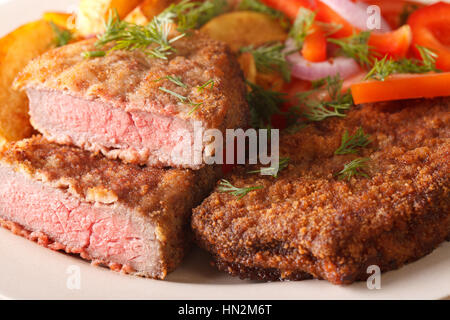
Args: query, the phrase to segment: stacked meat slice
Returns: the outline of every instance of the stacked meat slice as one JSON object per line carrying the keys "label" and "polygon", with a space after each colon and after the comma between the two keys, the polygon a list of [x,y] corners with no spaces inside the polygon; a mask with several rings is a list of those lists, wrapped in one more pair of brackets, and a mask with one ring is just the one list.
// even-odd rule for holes
{"label": "stacked meat slice", "polygon": [[[82,57],[83,52],[95,50],[95,40],[88,40],[52,50],[30,63],[15,82],[17,88],[26,90],[30,100],[30,112],[32,124],[42,135],[7,146],[0,153],[0,176],[3,182],[0,188],[0,223],[17,233],[51,248],[79,254],[84,258],[128,273],[161,279],[179,264],[189,243],[189,220],[192,208],[201,202],[215,183],[220,170],[193,160],[194,152],[175,152],[179,150],[194,151],[194,126],[224,131],[228,128],[245,127],[248,109],[245,99],[245,85],[237,62],[226,46],[197,34],[173,43],[176,51],[167,60],[150,58],[140,51],[113,51],[105,57],[88,59]],[[201,142],[199,147],[201,156],[211,155],[214,151]]]}

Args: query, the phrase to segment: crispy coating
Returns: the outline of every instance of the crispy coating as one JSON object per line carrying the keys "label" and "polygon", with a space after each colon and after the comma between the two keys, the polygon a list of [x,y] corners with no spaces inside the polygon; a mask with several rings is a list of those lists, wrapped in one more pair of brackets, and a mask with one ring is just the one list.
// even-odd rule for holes
{"label": "crispy coating", "polygon": [[[127,111],[139,111],[150,112],[168,116],[176,116],[184,119],[201,121],[206,128],[231,128],[245,126],[248,118],[248,108],[245,99],[246,88],[240,68],[236,58],[225,44],[213,40],[198,33],[193,34],[173,43],[176,52],[169,56],[167,60],[148,57],[141,50],[129,51],[112,51],[106,57],[86,59],[81,56],[83,52],[99,50],[95,45],[96,39],[87,40],[52,50],[31,62],[15,81],[15,88],[34,87],[53,90],[65,91],[71,95],[88,99],[99,99]],[[187,98],[194,103],[203,103],[192,113],[193,106],[166,92],[160,91],[160,86]],[[186,87],[179,86],[166,78],[168,76],[180,77]],[[202,91],[197,88],[211,80],[215,81],[213,86],[209,86]]]}
{"label": "crispy coating", "polygon": [[[354,107],[345,119],[331,119],[310,125],[296,134],[281,137],[280,156],[291,158],[290,165],[277,178],[248,174],[249,168],[239,168],[228,178],[236,187],[265,186],[262,190],[253,191],[240,200],[230,194],[215,192],[194,210],[192,224],[198,243],[212,253],[221,269],[244,278],[270,280],[297,279],[297,274],[305,272],[336,284],[346,284],[367,278],[366,267],[375,263],[384,271],[398,268],[427,254],[450,236],[450,104],[448,99],[434,99],[397,102]],[[343,133],[348,130],[351,135],[360,127],[371,136],[371,144],[358,155],[334,155],[334,151],[340,146]],[[355,177],[348,181],[340,181],[334,176],[345,164],[358,156],[369,157],[369,178]],[[272,271],[277,269],[279,276]]]}

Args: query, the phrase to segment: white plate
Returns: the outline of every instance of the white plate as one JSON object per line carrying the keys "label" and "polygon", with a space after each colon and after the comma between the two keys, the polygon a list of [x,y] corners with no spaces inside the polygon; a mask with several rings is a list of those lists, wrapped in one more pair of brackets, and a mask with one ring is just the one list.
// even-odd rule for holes
{"label": "white plate", "polygon": [[[262,283],[239,280],[218,272],[210,266],[208,256],[203,252],[197,249],[192,252],[180,268],[169,276],[167,281],[160,281],[136,278],[115,273],[103,268],[93,267],[88,263],[77,258],[48,250],[22,238],[14,235],[4,229],[0,229],[0,297],[15,299],[441,299],[450,295],[450,243],[445,243],[428,256],[399,270],[386,273],[381,276],[381,290],[368,290],[366,283],[358,283],[348,286],[334,286],[325,281],[312,280],[300,282]],[[0,0],[0,35],[5,34],[21,24],[38,18],[44,10],[70,10],[77,1],[69,0],[18,0],[10,1]],[[80,289],[76,288],[77,281],[73,281],[79,273]]]}

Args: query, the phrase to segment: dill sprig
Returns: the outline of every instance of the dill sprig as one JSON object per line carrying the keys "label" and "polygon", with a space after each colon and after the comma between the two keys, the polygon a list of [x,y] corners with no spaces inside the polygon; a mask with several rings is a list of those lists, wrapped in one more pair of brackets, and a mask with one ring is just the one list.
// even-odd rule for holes
{"label": "dill sprig", "polygon": [[105,51],[86,51],[81,54],[83,58],[87,59],[90,58],[103,57],[107,54],[106,53]]}
{"label": "dill sprig", "polygon": [[[188,115],[190,115],[196,111],[200,106],[204,104],[203,102],[197,102],[199,103],[194,102],[189,98],[175,92],[164,87],[159,87],[160,91],[167,93],[175,97],[182,103],[193,106]],[[182,81],[181,77],[169,75],[155,80],[153,81],[157,82],[166,79],[170,81],[180,87],[185,88],[189,87]],[[210,78],[206,83],[196,88],[200,92],[209,87],[209,90],[212,90],[214,86],[214,80]]]}
{"label": "dill sprig", "polygon": [[247,10],[256,12],[263,13],[270,16],[275,19],[278,19],[283,27],[288,28],[289,28],[290,24],[289,20],[286,16],[285,14],[262,3],[261,1],[257,0],[242,0],[239,4],[237,8],[239,10]]}
{"label": "dill sprig", "polygon": [[166,11],[155,17],[147,26],[142,26],[119,20],[120,19],[116,10],[115,12],[110,14],[105,26],[105,33],[98,36],[98,40],[95,45],[100,48],[112,42],[115,44],[109,51],[120,50],[127,50],[129,51],[140,50],[149,56],[162,59],[167,59],[167,56],[175,51],[171,44],[186,35],[184,33],[168,39],[172,30],[173,16]]}
{"label": "dill sprig", "polygon": [[335,152],[336,155],[354,154],[358,154],[358,149],[366,146],[371,143],[370,139],[370,135],[365,135],[363,128],[359,127],[354,134],[350,136],[348,131],[346,130],[342,138],[341,145]]}
{"label": "dill sprig", "polygon": [[202,85],[197,87],[198,92],[200,92],[200,93],[204,91],[204,90],[208,88],[209,90],[213,90],[215,85],[215,81],[212,79],[209,80]]}
{"label": "dill sprig", "polygon": [[189,115],[190,115],[196,111],[202,104],[203,106],[203,102],[199,102],[199,103],[194,102],[189,98],[175,92],[171,90],[164,87],[159,87],[159,90],[163,92],[167,93],[173,96],[179,100],[179,102],[188,105],[193,106],[193,107],[188,114]]}
{"label": "dill sprig", "polygon": [[298,49],[302,47],[306,37],[312,33],[312,26],[315,20],[316,13],[308,9],[304,8],[300,8],[297,15],[296,19],[290,31],[289,35],[294,41]]}
{"label": "dill sprig", "polygon": [[[168,55],[172,54],[175,50],[172,45],[176,41],[186,36],[186,31],[198,28],[217,15],[225,11],[228,6],[225,0],[210,0],[203,2],[192,2],[189,0],[184,0],[176,4],[172,4],[160,14],[154,17],[149,24],[143,26],[121,21],[117,11],[110,12],[108,19],[105,23],[105,32],[98,36],[98,40],[96,46],[100,48],[110,43],[114,43],[114,46],[108,51],[121,50],[140,50],[149,56],[154,58],[167,59]],[[173,27],[176,22],[180,34],[170,37]]]}
{"label": "dill sprig", "polygon": [[334,23],[328,23],[320,21],[315,21],[315,22],[324,32],[326,37],[330,36],[337,32],[343,28],[343,26],[342,24]]}
{"label": "dill sprig", "polygon": [[358,62],[361,66],[368,67],[372,65],[374,57],[372,52],[371,54],[371,47],[367,44],[370,36],[370,31],[364,31],[346,38],[338,39],[328,39],[329,42],[338,45],[340,48],[340,53],[345,56],[352,58]]}
{"label": "dill sprig", "polygon": [[[298,104],[305,106],[306,110],[302,113],[304,117],[311,121],[321,121],[331,117],[344,117],[347,115],[342,112],[351,108],[353,101],[350,91],[342,93],[342,84],[343,82],[338,75],[334,77],[329,77],[313,82],[313,89],[296,95],[300,103]],[[311,98],[311,95],[323,90],[327,90],[329,96],[329,100],[320,100]]]}
{"label": "dill sprig", "polygon": [[368,73],[365,78],[365,80],[372,79],[383,81],[389,76],[393,74],[408,73],[421,74],[419,73],[435,72],[439,71],[436,67],[435,63],[436,63],[437,54],[427,48],[416,45],[421,57],[421,60],[415,58],[409,59],[404,58],[399,60],[394,60],[386,56],[382,59],[376,60],[372,69]]}
{"label": "dill sprig", "polygon": [[213,18],[229,10],[229,5],[227,0],[209,0],[202,2],[192,2],[188,0],[184,0],[178,4],[173,4],[168,8],[168,12],[172,12],[175,16],[177,20],[178,28],[179,32],[185,32],[189,30],[197,29],[201,27]]}
{"label": "dill sprig", "polygon": [[63,29],[59,27],[53,22],[51,20],[50,24],[53,32],[55,36],[53,41],[56,46],[59,47],[66,45],[71,41],[73,37],[72,33],[68,30]]}
{"label": "dill sprig", "polygon": [[203,105],[203,102],[195,103],[191,101],[189,101],[189,104],[194,107],[189,111],[188,116],[192,115],[193,113],[197,111],[200,106]]}
{"label": "dill sprig", "polygon": [[222,179],[218,187],[218,192],[224,193],[228,193],[234,196],[238,197],[239,200],[243,198],[245,196],[250,192],[256,190],[263,189],[263,186],[259,186],[251,187],[240,188],[236,187],[229,182],[228,180]]}
{"label": "dill sprig", "polygon": [[[306,123],[297,121],[298,115],[295,114],[295,120],[287,126],[288,127],[284,129],[284,132],[288,134],[294,134],[305,128],[307,125]],[[288,119],[289,121],[289,118]]]}
{"label": "dill sprig", "polygon": [[269,125],[271,121],[271,117],[276,114],[282,114],[280,108],[283,103],[286,102],[285,98],[286,94],[270,90],[266,90],[260,86],[253,83],[247,81],[247,85],[251,88],[247,94],[247,100],[249,104],[250,108],[251,116],[251,126],[254,128],[265,128]]}
{"label": "dill sprig", "polygon": [[242,0],[239,4],[237,8],[239,10],[246,10],[258,12],[263,13],[275,18],[279,18],[284,17],[284,14],[279,11],[268,6],[262,3],[261,1],[257,0]]}
{"label": "dill sprig", "polygon": [[265,175],[270,175],[276,178],[278,177],[278,173],[285,169],[289,164],[290,158],[281,158],[280,157],[278,170],[276,170],[276,168],[271,167],[265,168],[261,168],[258,170],[249,171],[248,173],[251,174],[260,173],[258,174]]}
{"label": "dill sprig", "polygon": [[158,82],[164,79],[166,79],[170,81],[178,86],[183,88],[187,88],[187,85],[183,83],[181,77],[169,75],[166,76],[153,81]]}
{"label": "dill sprig", "polygon": [[366,172],[370,158],[358,158],[344,165],[344,169],[335,175],[336,177],[337,175],[339,180],[345,180],[350,181],[352,177],[357,176],[361,176],[367,178],[369,178],[369,176]]}
{"label": "dill sprig", "polygon": [[186,103],[188,100],[188,98],[175,92],[164,87],[159,87],[159,90],[169,94],[175,97],[182,103]]}
{"label": "dill sprig", "polygon": [[239,52],[248,52],[252,54],[255,61],[256,68],[259,72],[266,73],[276,72],[280,73],[285,81],[288,82],[290,81],[290,67],[286,59],[284,51],[285,46],[278,42],[274,43],[269,43],[257,48],[250,46],[241,48]]}

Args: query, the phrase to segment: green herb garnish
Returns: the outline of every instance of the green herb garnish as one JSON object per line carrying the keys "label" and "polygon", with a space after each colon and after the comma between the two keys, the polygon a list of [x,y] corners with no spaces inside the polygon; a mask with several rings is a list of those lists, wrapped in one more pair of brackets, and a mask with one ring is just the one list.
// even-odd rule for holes
{"label": "green herb garnish", "polygon": [[352,177],[356,176],[360,176],[364,177],[369,178],[369,176],[366,172],[370,158],[358,158],[344,165],[344,169],[334,176],[338,176],[339,180],[345,180],[350,181]]}
{"label": "green herb garnish", "polygon": [[159,87],[159,90],[169,94],[177,98],[180,102],[185,103],[188,99],[188,98],[175,92],[164,87]]}
{"label": "green herb garnish", "polygon": [[341,145],[335,152],[336,155],[354,154],[358,154],[358,149],[366,146],[371,143],[370,139],[370,135],[366,135],[361,127],[357,129],[354,135],[350,136],[348,131],[345,132],[342,138]]}
{"label": "green herb garnish", "polygon": [[367,44],[370,36],[370,31],[364,31],[346,38],[340,39],[328,39],[329,42],[337,45],[340,47],[340,51],[342,55],[352,58],[358,62],[362,66],[367,67],[372,65],[373,61],[373,55],[370,51],[371,47]]}
{"label": "green herb garnish", "polygon": [[343,28],[343,26],[342,24],[332,23],[327,23],[319,21],[315,21],[315,22],[324,32],[327,37],[332,35],[337,32],[341,29]]}
{"label": "green herb garnish", "polygon": [[181,77],[168,75],[168,76],[163,77],[153,81],[158,82],[164,79],[166,79],[170,81],[178,86],[183,88],[187,88],[187,85],[183,83]]}
{"label": "green herb garnish", "polygon": [[256,12],[263,13],[270,16],[275,19],[279,19],[282,26],[286,28],[288,28],[290,25],[289,19],[281,12],[266,5],[261,2],[262,1],[256,0],[242,0],[239,4],[237,8],[239,10],[247,10]]}
{"label": "green herb garnish", "polygon": [[205,83],[202,85],[197,87],[198,92],[202,93],[205,89],[209,87],[209,90],[213,90],[213,89],[215,85],[215,81],[212,79],[209,80]]}
{"label": "green herb garnish", "polygon": [[51,21],[50,24],[53,31],[55,35],[55,37],[53,41],[56,46],[59,47],[66,45],[71,41],[73,37],[71,32],[62,28],[58,27],[56,24]]}
{"label": "green herb garnish", "polygon": [[250,108],[251,116],[251,126],[254,128],[266,128],[271,121],[271,117],[276,114],[282,114],[280,108],[283,103],[286,102],[285,97],[286,95],[283,93],[267,90],[257,85],[247,81],[247,85],[250,87],[250,91],[247,94],[247,100],[249,104]]}
{"label": "green herb garnish", "polygon": [[[342,81],[338,75],[334,77],[329,77],[313,82],[313,89],[309,91],[303,92],[297,95],[300,105],[306,106],[306,110],[302,113],[304,117],[311,121],[321,121],[331,117],[344,117],[347,115],[343,111],[348,110],[353,104],[353,100],[349,89],[346,93],[342,93]],[[329,100],[319,100],[313,98],[310,96],[324,90],[328,91]]]}
{"label": "green herb garnish", "polygon": [[[215,16],[223,12],[227,6],[226,0],[210,0],[203,2],[192,2],[189,0],[184,0],[176,4],[170,6],[160,14],[154,17],[152,21],[147,25],[143,26],[121,21],[117,12],[110,12],[109,17],[105,24],[105,32],[98,36],[98,40],[96,46],[100,48],[110,43],[114,43],[114,46],[108,51],[121,50],[140,50],[150,57],[164,59],[175,51],[172,45],[174,42],[186,36],[186,31],[198,28]],[[170,37],[172,30],[172,26],[176,23],[180,34]]]}
{"label": "green herb garnish", "polygon": [[224,179],[222,179],[217,190],[222,193],[228,193],[234,196],[238,197],[239,200],[243,198],[245,196],[250,192],[256,190],[263,189],[263,186],[250,187],[240,188],[234,186],[228,181]]}
{"label": "green herb garnish", "polygon": [[416,74],[431,72],[435,72],[439,71],[436,67],[435,63],[436,61],[437,55],[429,49],[420,46],[416,46],[421,56],[421,60],[413,58],[409,59],[404,58],[397,61],[387,57],[387,56],[380,60],[376,60],[372,69],[368,73],[365,78],[365,80],[369,79],[373,79],[383,81],[389,76],[393,74],[411,73]]}
{"label": "green herb garnish", "polygon": [[190,98],[186,97],[175,92],[164,87],[159,87],[159,90],[163,92],[167,93],[173,96],[179,100],[179,102],[185,104],[195,107],[187,114],[190,115],[198,109],[198,107],[202,105],[203,103],[204,102],[197,103],[193,102]]}
{"label": "green herb garnish", "polygon": [[174,23],[174,18],[167,10],[154,18],[148,25],[142,26],[126,22],[120,20],[117,11],[114,13],[110,13],[108,20],[105,27],[105,33],[99,36],[96,46],[100,48],[112,42],[115,44],[109,51],[120,50],[126,50],[130,51],[139,50],[154,58],[167,59],[167,56],[176,50],[172,47],[172,43],[185,36],[185,34],[178,35],[169,39],[169,35],[172,30],[171,24]]}
{"label": "green herb garnish", "polygon": [[203,102],[197,103],[195,103],[191,101],[189,103],[192,107],[193,105],[193,107],[188,114],[189,116],[193,114],[202,104],[203,106]]}
{"label": "green herb garnish", "polygon": [[[305,128],[307,125],[307,124],[302,122],[298,122],[298,115],[296,114],[294,114],[294,118],[295,120],[291,122],[293,123],[288,124],[287,128],[284,129],[284,132],[288,134],[294,134]],[[287,119],[290,120],[289,118]],[[291,121],[287,121],[289,122]]]}
{"label": "green herb garnish", "polygon": [[315,19],[316,13],[308,9],[304,8],[300,8],[297,15],[296,19],[289,34],[289,35],[294,41],[298,49],[302,47],[306,37],[312,33],[312,26]]}
{"label": "green herb garnish", "polygon": [[290,68],[288,63],[287,63],[284,51],[285,46],[279,42],[277,43],[267,44],[257,48],[252,47],[254,46],[245,47],[241,48],[240,52],[248,52],[252,54],[254,58],[256,67],[259,72],[266,73],[276,72],[280,73],[285,81],[288,82],[290,81]]}
{"label": "green herb garnish", "polygon": [[107,54],[106,53],[105,51],[86,51],[88,52],[84,52],[81,54],[83,58],[88,58],[103,57]]}
{"label": "green herb garnish", "polygon": [[178,30],[181,32],[185,32],[189,30],[197,29],[201,27],[209,21],[215,17],[229,10],[229,6],[227,0],[209,0],[202,2],[193,2],[186,0],[176,4],[172,5],[168,8],[169,12],[173,12],[176,17],[178,26]]}

